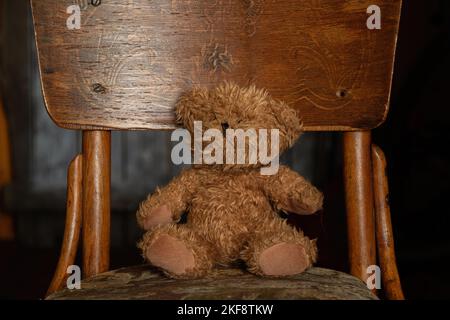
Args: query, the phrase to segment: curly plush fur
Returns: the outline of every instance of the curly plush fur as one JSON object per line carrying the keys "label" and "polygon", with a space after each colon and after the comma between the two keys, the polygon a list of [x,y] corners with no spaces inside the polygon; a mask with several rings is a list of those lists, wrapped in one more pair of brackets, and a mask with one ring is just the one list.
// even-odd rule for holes
{"label": "curly plush fur", "polygon": [[[139,225],[147,231],[139,245],[145,258],[152,264],[160,268],[169,276],[175,278],[192,278],[204,276],[216,266],[221,265],[227,266],[238,260],[243,260],[251,273],[268,276],[282,276],[300,273],[311,266],[317,259],[317,245],[300,231],[288,225],[279,215],[280,211],[297,214],[313,214],[322,208],[323,195],[306,180],[287,167],[281,166],[275,175],[261,175],[259,169],[261,163],[251,164],[198,165],[184,171],[166,186],[148,197],[140,206],[137,215]],[[225,126],[235,129],[280,129],[280,153],[291,146],[300,136],[301,124],[297,113],[284,103],[272,99],[266,91],[253,87],[243,88],[227,83],[215,89],[197,88],[180,98],[176,109],[178,122],[193,133],[193,121],[202,121],[204,130],[215,128],[221,130]],[[186,224],[177,224],[184,212],[188,213]]]}

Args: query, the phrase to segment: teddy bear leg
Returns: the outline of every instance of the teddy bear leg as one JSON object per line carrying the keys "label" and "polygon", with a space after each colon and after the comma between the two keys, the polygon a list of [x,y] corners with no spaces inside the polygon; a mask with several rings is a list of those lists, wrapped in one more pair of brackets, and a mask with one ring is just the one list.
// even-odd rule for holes
{"label": "teddy bear leg", "polygon": [[315,241],[311,241],[308,237],[304,236],[302,232],[295,229],[282,220],[276,221],[265,224],[265,228],[256,231],[254,236],[242,253],[242,258],[247,264],[249,271],[257,275],[270,276],[287,276],[301,273],[311,266],[315,262],[317,255],[317,251]]}
{"label": "teddy bear leg", "polygon": [[143,252],[144,258],[153,265],[163,270],[169,277],[176,278],[197,278],[205,275],[213,268],[214,262],[214,251],[210,244],[187,227],[178,225],[160,226],[152,231],[145,234],[143,239],[139,245]]}

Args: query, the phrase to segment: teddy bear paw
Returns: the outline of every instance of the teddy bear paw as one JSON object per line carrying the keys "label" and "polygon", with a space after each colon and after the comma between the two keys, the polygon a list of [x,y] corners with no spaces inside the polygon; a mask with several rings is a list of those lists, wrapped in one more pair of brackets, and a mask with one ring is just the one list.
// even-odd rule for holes
{"label": "teddy bear paw", "polygon": [[147,248],[146,253],[147,258],[151,264],[164,270],[172,274],[181,276],[187,273],[187,272],[195,267],[195,261],[193,253],[185,244],[184,242],[168,235],[161,235]]}
{"label": "teddy bear paw", "polygon": [[144,229],[148,231],[155,227],[159,225],[165,225],[170,223],[173,221],[172,217],[172,213],[170,209],[167,205],[163,205],[158,207],[157,207],[150,212],[145,218],[144,216],[143,223]]}
{"label": "teddy bear paw", "polygon": [[266,249],[260,254],[259,261],[259,268],[264,275],[271,276],[287,276],[301,273],[309,267],[308,257],[303,246],[299,244],[289,243],[284,242],[272,246]]}

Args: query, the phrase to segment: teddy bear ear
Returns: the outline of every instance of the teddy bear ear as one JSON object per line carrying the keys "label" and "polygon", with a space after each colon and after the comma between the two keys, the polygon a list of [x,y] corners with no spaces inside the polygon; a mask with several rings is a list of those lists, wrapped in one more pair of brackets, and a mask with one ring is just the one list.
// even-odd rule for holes
{"label": "teddy bear ear", "polygon": [[210,109],[210,98],[209,91],[205,88],[195,87],[190,91],[182,95],[179,99],[175,107],[176,117],[177,124],[183,126],[189,130],[193,130],[193,122],[204,118],[205,113],[208,113]]}
{"label": "teddy bear ear", "polygon": [[293,108],[288,105],[284,102],[272,99],[271,103],[270,103],[272,111],[277,121],[279,126],[280,132],[285,138],[287,142],[288,146],[293,145],[303,132],[303,126],[302,121],[297,111]]}

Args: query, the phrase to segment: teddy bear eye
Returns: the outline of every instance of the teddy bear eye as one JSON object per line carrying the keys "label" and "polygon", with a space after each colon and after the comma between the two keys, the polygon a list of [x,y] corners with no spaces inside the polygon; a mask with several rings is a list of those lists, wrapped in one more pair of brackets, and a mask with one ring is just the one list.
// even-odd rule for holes
{"label": "teddy bear eye", "polygon": [[229,127],[229,125],[226,121],[225,123],[221,123],[223,133],[224,132],[225,134],[225,132]]}

